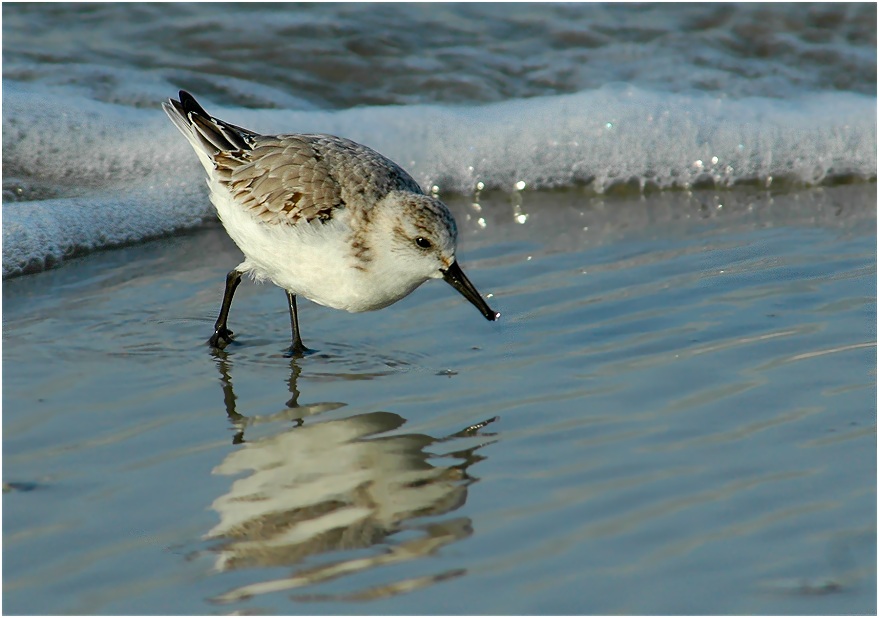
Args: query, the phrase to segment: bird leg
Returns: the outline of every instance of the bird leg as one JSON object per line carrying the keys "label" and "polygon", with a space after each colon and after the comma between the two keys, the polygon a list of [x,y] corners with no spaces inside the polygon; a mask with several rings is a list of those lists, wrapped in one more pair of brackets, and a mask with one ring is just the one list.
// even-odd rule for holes
{"label": "bird leg", "polygon": [[241,280],[242,273],[234,269],[227,274],[224,295],[219,315],[215,324],[215,329],[213,334],[208,341],[209,345],[215,348],[221,348],[231,341],[232,331],[227,328],[227,320],[233,296],[235,291]]}
{"label": "bird leg", "polygon": [[304,345],[301,338],[299,328],[298,314],[295,295],[290,292],[285,290],[288,302],[290,316],[292,335],[292,342],[285,355],[286,357],[300,356],[309,351]]}

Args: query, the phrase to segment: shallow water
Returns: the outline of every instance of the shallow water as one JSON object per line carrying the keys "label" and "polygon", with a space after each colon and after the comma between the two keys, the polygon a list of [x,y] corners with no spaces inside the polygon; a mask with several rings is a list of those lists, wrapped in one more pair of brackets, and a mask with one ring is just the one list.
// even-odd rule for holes
{"label": "shallow water", "polygon": [[670,193],[638,198],[586,198],[574,192],[483,195],[480,205],[450,200],[461,227],[461,260],[470,277],[504,317],[489,324],[446,285],[434,281],[381,313],[350,315],[302,302],[303,336],[316,353],[295,361],[281,357],[289,332],[283,293],[272,286],[241,285],[229,321],[238,339],[222,354],[204,346],[219,304],[224,273],[238,260],[238,251],[216,224],[183,235],[73,260],[54,270],[3,282],[4,610],[8,613],[513,613],[876,613],[876,208],[875,185],[789,193]]}

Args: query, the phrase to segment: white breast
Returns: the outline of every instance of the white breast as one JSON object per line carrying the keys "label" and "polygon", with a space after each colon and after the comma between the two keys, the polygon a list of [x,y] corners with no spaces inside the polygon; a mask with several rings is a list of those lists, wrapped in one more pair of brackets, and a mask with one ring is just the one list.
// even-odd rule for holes
{"label": "white breast", "polygon": [[228,191],[220,183],[210,182],[211,199],[228,234],[242,251],[246,259],[237,269],[250,274],[257,280],[270,280],[276,285],[324,306],[355,312],[375,310],[388,306],[407,295],[424,281],[403,282],[385,267],[382,262],[366,271],[355,267],[358,263],[352,254],[351,243],[352,233],[347,212],[342,210],[331,220],[326,222],[314,221],[307,223],[303,220],[294,225],[273,225],[259,221],[235,203]]}

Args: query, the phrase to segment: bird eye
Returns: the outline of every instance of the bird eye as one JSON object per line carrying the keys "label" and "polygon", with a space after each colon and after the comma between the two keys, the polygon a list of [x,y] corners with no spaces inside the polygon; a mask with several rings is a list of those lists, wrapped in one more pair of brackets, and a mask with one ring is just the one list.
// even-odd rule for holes
{"label": "bird eye", "polygon": [[417,246],[423,249],[429,249],[433,244],[427,239],[420,236],[415,238],[415,242]]}

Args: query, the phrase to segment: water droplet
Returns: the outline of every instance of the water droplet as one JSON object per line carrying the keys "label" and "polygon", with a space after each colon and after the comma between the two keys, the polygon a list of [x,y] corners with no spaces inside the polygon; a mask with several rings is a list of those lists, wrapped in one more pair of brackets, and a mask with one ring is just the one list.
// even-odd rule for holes
{"label": "water droplet", "polygon": [[605,126],[606,128],[606,129],[610,130],[614,128],[614,126],[612,122],[607,122]]}
{"label": "water droplet", "polygon": [[717,164],[719,160],[717,156],[712,156],[711,161],[712,164],[715,165]]}
{"label": "water droplet", "polygon": [[479,218],[477,221],[477,223],[481,228],[485,228],[487,224],[486,225],[486,221],[484,218]]}
{"label": "water droplet", "polygon": [[515,185],[516,190],[522,191],[526,186],[525,182],[520,180]]}
{"label": "water droplet", "polygon": [[515,217],[516,221],[520,224],[524,224],[527,220],[529,215],[527,214],[520,214]]}
{"label": "water droplet", "polygon": [[479,191],[483,190],[485,186],[483,182],[482,181],[478,181],[480,182],[477,182],[476,187],[477,191]]}

